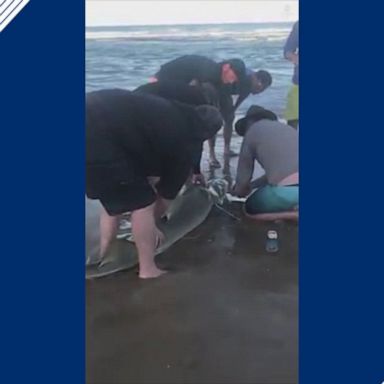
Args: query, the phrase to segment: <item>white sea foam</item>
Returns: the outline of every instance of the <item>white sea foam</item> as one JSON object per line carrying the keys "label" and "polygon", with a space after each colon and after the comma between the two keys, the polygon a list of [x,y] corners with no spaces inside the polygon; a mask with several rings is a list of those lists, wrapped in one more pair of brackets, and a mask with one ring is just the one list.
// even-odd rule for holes
{"label": "white sea foam", "polygon": [[215,28],[206,28],[202,27],[201,30],[188,30],[188,28],[166,28],[160,31],[147,30],[117,29],[100,29],[96,30],[90,29],[86,31],[86,38],[90,40],[113,40],[117,39],[136,40],[189,40],[194,39],[198,40],[219,39],[227,39],[243,41],[257,40],[260,39],[271,41],[280,40],[285,40],[290,30],[289,28],[260,28],[255,27],[255,29],[249,28],[246,30],[239,30]]}

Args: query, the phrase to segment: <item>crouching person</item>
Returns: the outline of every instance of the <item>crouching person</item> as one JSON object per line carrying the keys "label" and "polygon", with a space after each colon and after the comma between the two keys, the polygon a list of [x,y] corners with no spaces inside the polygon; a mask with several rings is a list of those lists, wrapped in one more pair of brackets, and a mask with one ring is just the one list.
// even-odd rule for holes
{"label": "crouching person", "polygon": [[[233,193],[238,196],[243,197],[249,195],[245,203],[245,212],[254,218],[267,220],[288,219],[298,219],[299,193],[298,134],[295,129],[278,121],[277,117],[274,113],[259,106],[251,106],[244,117],[237,122],[235,126],[236,131],[240,136],[244,136],[240,154],[235,185]],[[260,178],[251,182],[253,174],[255,161],[259,163],[266,173]]]}

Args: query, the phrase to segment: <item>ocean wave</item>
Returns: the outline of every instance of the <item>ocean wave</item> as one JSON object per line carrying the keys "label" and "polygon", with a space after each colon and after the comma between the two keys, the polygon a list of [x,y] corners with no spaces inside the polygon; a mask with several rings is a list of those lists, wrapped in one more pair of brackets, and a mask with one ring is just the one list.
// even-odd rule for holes
{"label": "ocean wave", "polygon": [[266,29],[256,28],[253,30],[240,31],[213,29],[210,30],[204,29],[197,31],[190,31],[183,29],[172,28],[164,31],[158,31],[142,30],[138,31],[126,30],[86,30],[86,39],[91,40],[118,40],[141,41],[152,40],[150,41],[181,40],[220,40],[225,39],[242,41],[261,40],[274,41],[285,40],[290,30],[289,28],[264,28]]}

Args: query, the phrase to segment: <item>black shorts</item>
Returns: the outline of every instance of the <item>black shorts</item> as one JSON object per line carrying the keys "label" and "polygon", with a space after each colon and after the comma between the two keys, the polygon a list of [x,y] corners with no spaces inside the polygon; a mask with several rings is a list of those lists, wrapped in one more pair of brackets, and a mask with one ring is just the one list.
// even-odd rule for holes
{"label": "black shorts", "polygon": [[138,171],[129,160],[120,160],[113,163],[97,164],[87,164],[86,169],[86,193],[89,199],[98,199],[101,203],[109,215],[114,216],[146,207],[156,201],[156,192],[148,181],[147,177]]}

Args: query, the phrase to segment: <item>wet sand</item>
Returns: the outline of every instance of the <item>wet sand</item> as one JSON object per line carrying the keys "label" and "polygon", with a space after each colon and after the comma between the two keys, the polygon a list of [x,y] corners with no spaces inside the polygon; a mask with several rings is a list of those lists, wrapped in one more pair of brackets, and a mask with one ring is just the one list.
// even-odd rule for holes
{"label": "wet sand", "polygon": [[[280,223],[260,223],[244,218],[239,204],[235,203],[229,209],[242,220],[237,221],[214,207],[207,221],[156,259],[160,266],[172,267],[174,271],[158,279],[147,281],[138,280],[135,271],[123,272],[106,278],[86,282],[86,371],[88,384],[143,383],[228,383],[277,384],[297,383],[298,372],[298,229],[296,224]],[[275,254],[268,254],[265,250],[266,232],[273,228],[279,233],[280,251]],[[232,159],[228,169],[232,173],[237,159]],[[222,170],[217,170],[216,176],[222,175]]]}

